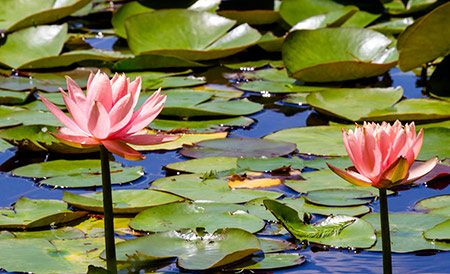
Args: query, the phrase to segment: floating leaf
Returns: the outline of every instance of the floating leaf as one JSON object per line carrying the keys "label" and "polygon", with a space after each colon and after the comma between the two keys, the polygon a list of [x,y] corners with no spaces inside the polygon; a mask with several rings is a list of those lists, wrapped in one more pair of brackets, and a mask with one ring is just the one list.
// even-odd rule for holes
{"label": "floating leaf", "polygon": [[276,253],[274,254],[269,254],[259,255],[252,257],[252,262],[247,262],[247,261],[243,263],[233,267],[234,270],[267,270],[281,268],[290,267],[300,265],[307,261],[304,256],[296,253]]}
{"label": "floating leaf", "polygon": [[403,91],[401,87],[397,88],[375,88],[353,89],[330,89],[314,92],[308,95],[306,98],[308,104],[318,111],[327,114],[331,114],[341,118],[353,121],[361,120],[374,110],[389,108],[402,98]]}
{"label": "floating leaf", "polygon": [[270,10],[256,9],[251,10],[221,10],[216,12],[221,16],[237,21],[237,24],[247,23],[251,25],[263,25],[275,23],[276,21],[280,19],[280,15],[278,11]]}
{"label": "floating leaf", "polygon": [[295,210],[274,200],[265,200],[264,203],[266,206],[288,230],[293,236],[300,240],[309,240],[307,241],[338,247],[366,248],[370,247],[375,243],[376,237],[372,226],[367,222],[359,218],[342,215],[328,217],[318,224],[313,225],[304,223],[299,217],[298,212]]}
{"label": "floating leaf", "polygon": [[450,195],[437,195],[439,196],[435,196],[428,198],[423,199],[415,203],[414,209],[420,211],[427,211],[443,207],[447,207],[450,206]]}
{"label": "floating leaf", "polygon": [[223,171],[238,168],[237,163],[238,158],[230,157],[224,157],[218,156],[220,157],[208,157],[196,159],[189,160],[180,162],[171,163],[163,167],[166,169],[184,172],[195,173],[205,173],[211,171]]}
{"label": "floating leaf", "polygon": [[341,8],[343,5],[330,0],[284,0],[280,7],[280,14],[284,21],[293,26],[298,22],[312,16],[332,11]]}
{"label": "floating leaf", "polygon": [[319,169],[328,169],[328,166],[325,164],[328,163],[339,168],[344,169],[348,167],[354,165],[348,156],[343,156],[345,157],[340,157],[320,158],[318,157],[310,161],[306,161],[304,162],[305,166],[312,168]]}
{"label": "floating leaf", "polygon": [[325,28],[314,30],[297,30],[289,33],[284,42],[282,52],[285,65],[290,76],[305,82],[328,82],[349,80],[375,76],[382,74],[394,67],[396,63],[397,55],[395,48],[389,48],[392,41],[380,33],[368,29],[348,28]]}
{"label": "floating leaf", "polygon": [[[82,231],[86,234],[86,237],[104,237],[104,219],[100,217],[96,216],[97,217],[92,217],[76,225],[75,228]],[[134,234],[138,234],[129,228],[129,224],[132,218],[123,217],[115,216],[114,219],[114,233],[119,235]]]}
{"label": "floating leaf", "polygon": [[256,198],[265,197],[274,199],[279,197],[283,194],[270,191],[243,189],[230,189],[227,180],[221,179],[208,179],[204,180],[198,175],[190,174],[188,175],[181,175],[162,178],[157,180],[152,183],[151,187],[161,191],[172,193],[176,195],[181,196],[194,201],[217,202],[228,203],[241,203],[249,201]]}
{"label": "floating leaf", "polygon": [[30,229],[40,227],[49,226],[52,224],[60,224],[69,222],[86,216],[87,212],[80,211],[76,212],[67,209],[67,204],[58,200],[34,200],[23,197],[20,197],[16,202],[13,209],[0,209],[0,229]]}
{"label": "floating leaf", "polygon": [[28,97],[29,97],[31,93],[29,92],[19,92],[7,90],[0,90],[0,104],[5,105],[23,104]]}
{"label": "floating leaf", "polygon": [[282,93],[304,92],[303,93],[316,91],[326,89],[326,87],[314,86],[300,85],[288,83],[281,82],[263,81],[252,81],[248,82],[243,82],[242,84],[236,85],[237,88],[248,91],[259,92]]}
{"label": "floating leaf", "polygon": [[56,25],[32,27],[8,34],[6,42],[0,47],[0,64],[8,67],[15,68],[21,67],[24,64],[42,58],[59,55],[60,52],[67,37],[67,24],[62,25]]}
{"label": "floating leaf", "polygon": [[60,240],[73,239],[82,238],[86,238],[84,232],[79,229],[71,227],[64,227],[62,228],[52,229],[48,230],[36,231],[14,231],[15,238],[20,239],[33,239],[40,238],[45,239],[50,241],[59,239]]}
{"label": "floating leaf", "polygon": [[153,69],[168,68],[202,67],[206,65],[204,65],[197,62],[191,61],[181,58],[173,56],[165,56],[154,54],[145,54],[115,62],[111,69],[118,71],[132,71]]}
{"label": "floating leaf", "polygon": [[258,139],[244,138],[226,138],[228,139],[209,140],[198,142],[191,146],[185,145],[180,152],[183,156],[194,158],[198,158],[218,156],[239,157],[263,157],[270,158],[289,154],[295,150],[295,145],[291,143],[279,141]]}
{"label": "floating leaf", "polygon": [[[398,39],[397,47],[399,51],[399,66],[402,71],[408,71],[413,69],[440,56],[445,56],[449,53],[450,45],[450,32],[449,28],[442,28],[443,25],[450,25],[450,19],[448,15],[450,12],[450,3],[445,3],[435,9],[424,16],[418,19],[403,32],[400,35]],[[428,50],[423,50],[425,48]]]}
{"label": "floating leaf", "polygon": [[177,264],[184,269],[197,270],[204,270],[219,267],[239,261],[261,249],[261,245],[256,237],[250,233],[240,229],[224,229],[211,234],[199,235],[195,232],[191,231],[180,232],[172,231],[162,233],[158,233],[123,242],[116,245],[117,255],[118,261],[127,261],[129,257],[133,258],[133,254],[148,259],[165,259],[178,257]]}
{"label": "floating leaf", "polygon": [[249,189],[258,188],[270,187],[279,185],[283,184],[281,180],[277,178],[267,178],[247,179],[242,180],[240,179],[234,179],[232,176],[228,182],[228,184],[231,188],[236,189],[241,188],[245,188]]}
{"label": "floating leaf", "polygon": [[307,29],[315,29],[329,27],[338,27],[340,26],[351,17],[359,10],[357,7],[349,5],[350,6],[344,6],[343,8],[334,10],[324,14],[315,15],[300,21],[293,26],[290,31],[296,30]]}
{"label": "floating leaf", "polygon": [[450,158],[450,147],[442,144],[443,140],[448,140],[450,137],[450,128],[426,128],[424,132],[424,141],[420,152],[418,156],[418,160],[427,160],[433,157],[437,156],[441,159]]}
{"label": "floating leaf", "polygon": [[297,157],[290,158],[278,157],[273,158],[238,158],[237,165],[242,168],[254,171],[266,172],[270,172],[275,169],[278,169],[284,167],[290,167],[293,169],[301,169],[305,166],[303,160]]}
{"label": "floating leaf", "polygon": [[[136,230],[144,231],[159,232],[172,230],[189,229],[204,228],[207,232],[212,233],[218,229],[227,228],[239,228],[254,233],[262,229],[265,225],[264,221],[257,217],[249,214],[242,210],[230,211],[225,206],[220,204],[216,205],[207,203],[173,203],[173,204],[158,206],[147,209],[138,214],[130,223],[130,227]],[[213,206],[210,211],[209,206]]]}
{"label": "floating leaf", "polygon": [[149,127],[155,130],[157,130],[177,132],[177,131],[189,133],[203,133],[220,132],[230,128],[231,127],[248,127],[255,122],[252,118],[242,117],[229,118],[225,119],[213,120],[191,121],[166,120],[158,119],[153,120]]}
{"label": "floating leaf", "polygon": [[[245,24],[239,26],[227,33],[226,32],[231,29],[235,22],[212,13],[187,10],[161,10],[148,13],[137,14],[125,20],[125,27],[127,32],[128,44],[135,55],[146,54],[158,54],[175,56],[192,60],[200,60],[215,59],[231,55],[243,50],[255,43],[259,40],[260,36],[259,32]],[[175,28],[178,32],[172,32]]]}
{"label": "floating leaf", "polygon": [[[312,126],[308,127],[300,127],[281,130],[263,137],[263,140],[276,140],[295,143],[299,152],[307,154],[340,156],[347,155],[342,139],[342,127],[332,126]],[[344,127],[345,130],[348,127]]]}
{"label": "floating leaf", "polygon": [[308,201],[314,204],[330,206],[351,206],[362,205],[370,203],[376,195],[369,191],[358,189],[326,189],[311,191],[309,191],[306,197],[307,201]]}
{"label": "floating leaf", "polygon": [[305,196],[301,196],[298,198],[285,198],[280,201],[300,212],[306,212],[315,214],[326,215],[324,216],[334,215],[334,216],[338,215],[359,216],[370,212],[372,210],[366,206],[351,206],[339,207],[325,206],[309,203],[305,198]]}
{"label": "floating leaf", "polygon": [[446,241],[450,240],[450,232],[449,234],[450,228],[450,220],[447,220],[443,222],[439,224],[438,224],[432,228],[425,231],[424,236],[426,239],[431,240],[442,240]]}
{"label": "floating leaf", "polygon": [[412,17],[408,17],[406,18],[398,19],[386,22],[373,25],[369,27],[369,28],[382,33],[386,35],[393,34],[397,34],[401,33],[404,29],[413,23],[414,21]]}
{"label": "floating leaf", "polygon": [[69,0],[65,1],[43,0],[41,1],[32,1],[28,2],[18,1],[8,1],[2,4],[4,5],[0,13],[0,32],[8,31],[9,32],[24,28],[50,23],[61,19],[80,9],[89,3],[91,0]]}
{"label": "floating leaf", "polygon": [[213,101],[207,102],[189,107],[190,106],[166,106],[160,114],[164,115],[183,117],[200,117],[205,116],[209,117],[220,116],[237,116],[253,114],[262,110],[263,106],[260,104],[252,102],[246,99],[241,100],[225,101]]}
{"label": "floating leaf", "polygon": [[126,32],[124,24],[125,20],[126,19],[131,16],[134,15],[142,13],[149,12],[153,11],[153,9],[142,5],[138,2],[136,1],[133,1],[126,3],[119,7],[114,14],[111,20],[111,23],[114,29],[114,32],[119,36],[123,38],[126,38]]}
{"label": "floating leaf", "polygon": [[[140,190],[129,189],[125,190],[116,190],[112,191],[113,207],[113,212],[117,214],[132,214],[140,212],[148,208],[183,201],[184,199],[167,193],[151,190]],[[79,195],[68,192],[64,192],[63,200],[71,205],[81,209],[102,213],[103,211],[102,192],[95,192]]]}

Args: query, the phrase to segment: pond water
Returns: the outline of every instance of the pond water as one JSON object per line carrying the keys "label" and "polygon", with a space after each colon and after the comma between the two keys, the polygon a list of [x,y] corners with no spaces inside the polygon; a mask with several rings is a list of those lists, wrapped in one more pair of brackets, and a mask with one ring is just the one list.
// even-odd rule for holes
{"label": "pond water", "polygon": [[[281,103],[282,96],[272,95],[268,97],[264,97],[257,93],[245,93],[249,99],[264,104],[265,108],[262,112],[249,116],[258,121],[249,128],[240,128],[231,130],[229,137],[246,137],[259,138],[278,130],[293,127],[321,124],[327,122],[327,117],[316,112],[307,106],[299,106]],[[264,273],[382,273],[381,253],[356,250],[336,250],[315,245],[299,251],[308,261],[300,266]],[[59,158],[59,155],[20,152],[15,149],[11,149],[0,153],[0,206],[5,207],[9,206],[22,196],[37,199],[62,199],[62,189],[55,189],[33,183],[32,179],[14,177],[7,172],[13,169],[34,162],[40,162]],[[393,254],[393,263],[394,273],[449,273],[445,268],[450,260],[450,252],[429,251],[404,254]],[[167,152],[152,152],[146,153],[147,159],[137,164],[144,166],[145,176],[132,183],[119,186],[113,186],[113,189],[140,189],[147,188],[150,182],[166,175],[161,167],[170,163],[188,159],[174,151]],[[450,186],[440,190],[422,186],[398,189],[397,194],[389,197],[389,212],[411,212],[415,202],[426,197],[444,194],[450,194]],[[404,96],[411,98],[422,97],[421,88],[416,86],[416,76],[412,73],[402,73],[398,69],[394,69],[389,72],[394,87],[399,85],[404,88]],[[222,73],[232,71],[227,69],[214,70],[215,79],[212,80],[210,72],[195,72],[198,76],[208,74],[208,82],[232,85],[232,83],[222,77]],[[116,157],[116,160],[127,166],[134,166],[138,163]],[[173,264],[159,271],[180,272]],[[283,191],[288,197],[296,193],[285,188],[277,188],[276,191]],[[83,193],[99,189],[91,188],[89,189],[76,190],[70,189],[69,191],[75,193]],[[377,201],[370,204],[373,212],[379,212]],[[289,238],[286,236],[278,238]]]}

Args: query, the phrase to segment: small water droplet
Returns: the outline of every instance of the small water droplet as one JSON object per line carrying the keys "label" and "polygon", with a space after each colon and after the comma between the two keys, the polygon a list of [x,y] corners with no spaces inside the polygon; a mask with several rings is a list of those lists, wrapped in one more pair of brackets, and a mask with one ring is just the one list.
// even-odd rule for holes
{"label": "small water droplet", "polygon": [[96,38],[100,39],[104,37],[104,36],[102,32],[98,32],[96,36]]}

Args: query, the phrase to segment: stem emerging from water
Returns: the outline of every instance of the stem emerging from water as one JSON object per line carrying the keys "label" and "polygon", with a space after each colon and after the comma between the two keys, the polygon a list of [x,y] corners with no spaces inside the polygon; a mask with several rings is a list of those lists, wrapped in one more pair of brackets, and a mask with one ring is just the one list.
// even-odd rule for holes
{"label": "stem emerging from water", "polygon": [[392,272],[391,250],[390,233],[389,222],[388,207],[386,189],[380,187],[379,191],[380,203],[380,217],[381,225],[382,243],[383,265],[383,274],[391,274]]}
{"label": "stem emerging from water", "polygon": [[114,231],[114,221],[112,201],[111,184],[111,180],[109,160],[109,152],[102,144],[100,147],[101,168],[102,174],[102,187],[103,197],[104,219],[105,244],[107,264],[107,270],[109,274],[117,274],[116,254],[115,250]]}

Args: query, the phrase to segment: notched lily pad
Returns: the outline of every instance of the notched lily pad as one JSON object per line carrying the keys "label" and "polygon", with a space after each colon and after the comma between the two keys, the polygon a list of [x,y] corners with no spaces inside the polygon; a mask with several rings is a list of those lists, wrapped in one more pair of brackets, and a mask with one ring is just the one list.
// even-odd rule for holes
{"label": "notched lily pad", "polygon": [[[184,199],[174,195],[162,192],[151,190],[138,190],[129,189],[125,190],[116,190],[112,191],[113,207],[113,212],[117,214],[134,214],[142,211],[150,207],[179,202],[183,201]],[[85,210],[102,213],[103,211],[102,192],[86,193],[88,194],[79,195],[68,192],[64,192],[63,200],[73,206]]]}
{"label": "notched lily pad", "polygon": [[309,191],[306,197],[309,202],[320,205],[333,206],[351,206],[362,205],[370,203],[376,195],[369,191],[362,190],[358,189],[323,189],[321,190]]}
{"label": "notched lily pad", "polygon": [[13,209],[6,208],[0,209],[0,229],[29,229],[48,226],[55,224],[57,225],[69,222],[73,220],[81,218],[87,215],[88,212],[82,211],[72,211],[67,209],[67,204],[58,200],[35,200],[22,197],[14,204]]}
{"label": "notched lily pad", "polygon": [[248,158],[255,157],[262,157],[271,158],[288,154],[294,151],[296,148],[295,144],[287,142],[270,140],[245,138],[229,138],[225,139],[201,141],[191,146],[184,146],[180,153],[184,156],[194,158],[199,158],[217,156],[240,157],[244,157]]}

